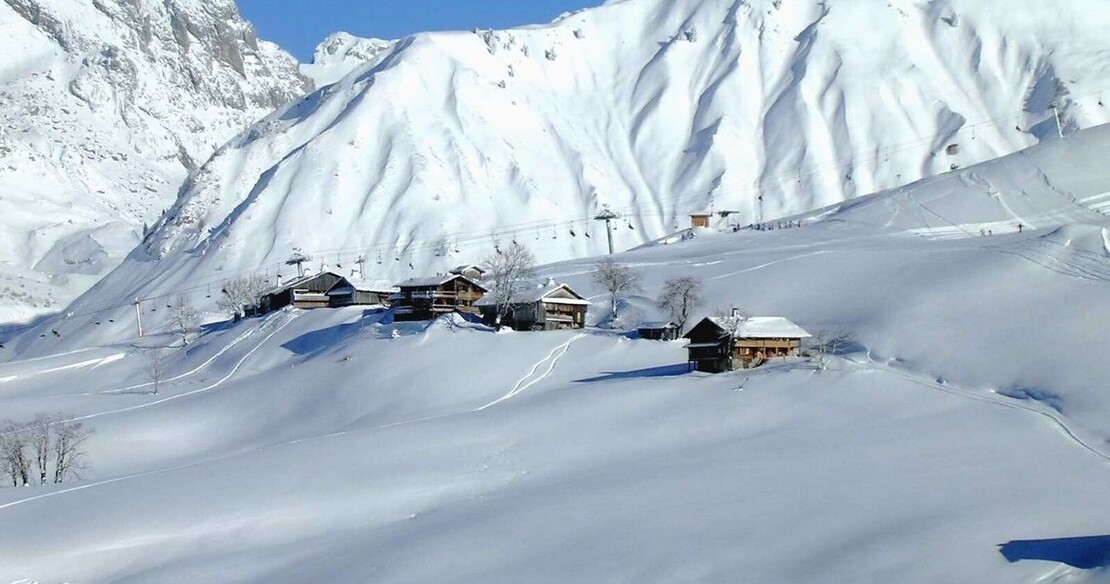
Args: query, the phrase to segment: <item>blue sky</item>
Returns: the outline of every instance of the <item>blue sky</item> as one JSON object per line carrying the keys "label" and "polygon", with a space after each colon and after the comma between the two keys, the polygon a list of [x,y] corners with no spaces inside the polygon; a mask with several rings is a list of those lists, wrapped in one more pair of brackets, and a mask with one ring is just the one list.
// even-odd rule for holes
{"label": "blue sky", "polygon": [[415,32],[437,30],[468,30],[476,28],[506,28],[519,25],[549,22],[563,12],[601,4],[604,0],[317,0],[313,2],[302,0],[239,0],[238,4],[243,15],[255,25],[260,37],[277,43],[303,61],[310,61],[314,47],[330,33],[342,30],[360,36],[393,39],[403,37]]}

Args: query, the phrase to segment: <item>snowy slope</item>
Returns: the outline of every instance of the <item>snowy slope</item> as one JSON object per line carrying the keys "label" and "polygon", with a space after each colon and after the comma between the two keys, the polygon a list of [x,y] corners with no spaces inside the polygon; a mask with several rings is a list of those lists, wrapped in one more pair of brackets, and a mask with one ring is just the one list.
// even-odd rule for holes
{"label": "snowy slope", "polygon": [[[606,247],[598,224],[586,220],[606,206],[625,215],[614,238],[623,250],[688,225],[686,213],[707,208],[739,211],[732,219],[743,224],[821,207],[1006,154],[1057,135],[1050,103],[1057,102],[1066,133],[1110,120],[1099,93],[1110,78],[1103,34],[1110,17],[1101,2],[853,1],[826,2],[624,0],[565,16],[554,24],[510,30],[423,34],[403,40],[344,79],[271,116],[227,146],[191,178],[180,199],[144,250],[194,280],[264,269],[272,277],[296,247],[320,263],[350,265],[360,255],[377,264],[374,276],[394,279],[480,258],[513,239],[525,239],[543,262],[599,253]],[[351,40],[337,39],[337,55]]]}
{"label": "snowy slope", "polygon": [[[89,447],[92,470],[86,481],[58,487],[0,488],[0,521],[22,529],[0,531],[0,581],[7,582],[439,582],[968,582],[1105,581],[1106,537],[1108,520],[1104,487],[1110,476],[1110,401],[1105,394],[1105,318],[1110,312],[1110,222],[1093,211],[1089,223],[981,237],[907,231],[908,224],[873,225],[883,209],[900,218],[913,198],[894,193],[799,228],[719,234],[701,230],[689,241],[640,248],[617,257],[645,274],[645,292],[624,303],[622,321],[658,318],[650,302],[665,278],[692,274],[706,282],[706,308],[736,304],[756,314],[787,316],[810,331],[851,330],[859,346],[822,370],[802,360],[722,376],[684,373],[684,344],[633,340],[616,331],[499,334],[457,322],[391,325],[361,309],[284,312],[209,329],[187,349],[165,349],[169,376],[158,395],[148,394],[150,354],[177,341],[169,334],[84,348],[80,352],[0,365],[0,411],[18,420],[43,410],[68,412],[98,429]],[[606,301],[589,281],[593,258],[545,266],[541,274],[567,281],[594,300],[593,319],[603,319]],[[1033,161],[1078,159],[1080,137],[1103,145],[1109,131],[1102,127],[1028,154]],[[948,197],[979,204],[971,190]],[[1056,268],[1085,265],[1083,275]]]}
{"label": "snowy slope", "polygon": [[252,123],[313,88],[298,72],[295,60],[272,44],[259,40],[230,0],[123,1],[119,0],[7,0],[0,7],[0,157],[0,323],[61,309],[119,262],[140,241],[144,223],[152,225],[173,202],[186,175],[209,158],[215,149]]}
{"label": "snowy slope", "polygon": [[[807,224],[818,221],[879,233],[921,236],[928,238],[977,238],[981,230],[999,234],[1015,233],[1020,223],[1027,234],[1043,235],[1072,225],[1099,224],[1110,210],[1110,167],[1102,163],[1103,153],[1110,149],[1110,125],[1104,125],[1053,140],[1009,156],[913,183],[903,187],[789,217]],[[176,254],[158,262],[139,249],[117,269],[71,306],[67,313],[46,319],[38,328],[9,345],[15,351],[0,358],[25,357],[79,348],[106,339],[130,339],[137,332],[132,298],[143,297],[142,318],[148,330],[166,329],[169,301],[182,294],[212,319],[220,319],[215,306],[222,280],[238,274],[229,264],[219,264],[209,270],[211,257],[220,257],[216,250],[205,254]],[[381,265],[371,257],[365,267],[367,277],[385,273],[392,260],[387,257]],[[278,263],[268,268],[271,281],[278,268],[288,276],[293,268]],[[340,266],[327,262],[337,269],[351,270],[350,258],[341,258]],[[649,245],[681,240],[680,234],[663,238]],[[544,241],[524,240],[530,246],[542,246]],[[1089,260],[1098,271],[1098,256]],[[61,339],[49,334],[53,328],[59,331]],[[244,252],[258,246],[242,244]],[[586,239],[581,231],[576,239]]]}

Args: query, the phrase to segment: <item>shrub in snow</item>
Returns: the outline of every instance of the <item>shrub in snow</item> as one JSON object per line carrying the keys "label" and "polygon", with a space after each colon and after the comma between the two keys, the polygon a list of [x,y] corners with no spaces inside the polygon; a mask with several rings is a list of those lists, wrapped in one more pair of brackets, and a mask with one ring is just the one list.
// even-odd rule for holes
{"label": "shrub in snow", "polygon": [[555,49],[552,48],[545,51],[545,56],[547,60],[551,61],[555,61],[557,57]]}
{"label": "shrub in snow", "polygon": [[575,38],[580,39],[584,39],[585,35],[582,29],[580,28],[574,30],[573,34],[574,34]]}
{"label": "shrub in snow", "polygon": [[697,42],[697,31],[696,26],[692,28],[688,29],[683,32],[683,37],[686,41],[691,42]]}

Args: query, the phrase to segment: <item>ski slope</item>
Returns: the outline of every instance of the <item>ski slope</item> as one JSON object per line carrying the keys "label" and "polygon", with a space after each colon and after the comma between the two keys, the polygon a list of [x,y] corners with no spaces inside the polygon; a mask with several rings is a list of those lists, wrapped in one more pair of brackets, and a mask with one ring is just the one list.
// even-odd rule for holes
{"label": "ski slope", "polygon": [[[168,378],[156,396],[145,386],[151,348],[177,345],[172,334],[94,344],[0,365],[0,411],[20,420],[42,411],[62,411],[97,428],[88,448],[93,468],[83,482],[38,488],[0,488],[0,522],[22,528],[0,531],[0,582],[415,582],[536,581],[991,582],[1103,582],[1104,537],[1110,520],[1104,500],[1110,473],[1110,402],[1104,393],[1106,329],[1099,325],[1110,312],[1110,220],[1083,205],[1106,170],[1095,163],[1105,128],[973,170],[1000,195],[961,174],[816,213],[798,228],[720,233],[698,229],[692,238],[630,250],[615,258],[642,271],[645,291],[624,301],[617,323],[660,318],[652,300],[666,278],[693,274],[706,284],[704,313],[733,304],[755,314],[785,315],[812,332],[849,330],[857,345],[822,369],[806,359],[779,360],[756,370],[719,375],[686,372],[683,342],[636,341],[620,330],[503,334],[456,320],[390,324],[387,314],[359,309],[291,311],[209,327],[187,348],[169,349]],[[542,266],[540,273],[567,282],[593,299],[592,320],[608,320],[606,298],[589,280],[596,257]],[[1074,201],[1023,179],[1014,160],[1037,168]],[[917,200],[961,228],[959,237],[935,231]],[[979,225],[1014,225],[1020,220],[1030,226],[979,237]],[[1051,159],[1072,163],[1070,184],[1044,163]],[[1030,211],[1050,200],[1070,201],[1041,216]],[[1052,225],[1051,217],[1086,220]],[[1029,194],[1009,188],[1007,176]]]}

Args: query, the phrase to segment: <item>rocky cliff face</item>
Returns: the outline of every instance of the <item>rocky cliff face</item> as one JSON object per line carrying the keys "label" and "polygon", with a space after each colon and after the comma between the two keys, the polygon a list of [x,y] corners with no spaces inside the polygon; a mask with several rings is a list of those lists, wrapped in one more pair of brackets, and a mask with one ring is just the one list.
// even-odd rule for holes
{"label": "rocky cliff face", "polygon": [[312,82],[298,71],[298,62],[274,45],[258,39],[251,24],[243,20],[231,0],[3,0],[0,4],[0,55],[0,209],[0,322],[60,308],[118,262],[145,235],[143,225],[155,223],[163,210],[171,205],[185,176],[206,161],[219,145],[276,108],[312,90]]}

